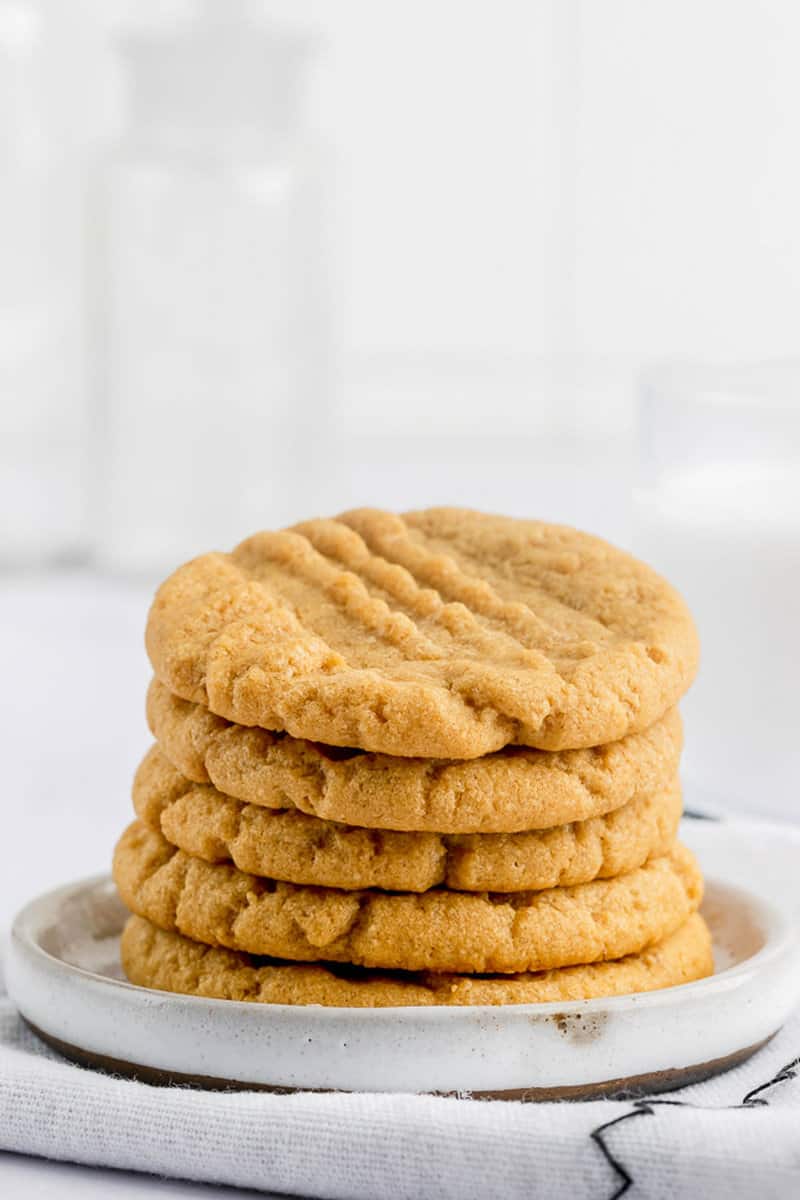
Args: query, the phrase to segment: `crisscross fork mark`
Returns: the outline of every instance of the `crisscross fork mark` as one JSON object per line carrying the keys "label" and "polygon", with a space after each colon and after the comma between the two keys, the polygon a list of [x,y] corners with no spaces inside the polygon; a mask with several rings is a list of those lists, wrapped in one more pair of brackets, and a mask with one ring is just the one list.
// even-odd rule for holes
{"label": "crisscross fork mark", "polygon": [[[338,521],[306,522],[297,529],[314,547],[319,554],[357,576],[365,585],[416,621],[425,621],[444,637],[444,648],[454,647],[460,655],[485,659],[490,662],[510,661],[553,671],[553,664],[541,648],[551,642],[551,631],[524,606],[506,604],[482,581],[464,576],[457,587],[431,586],[443,582],[414,569],[416,564],[378,554],[358,532]],[[536,625],[536,636],[524,629],[522,618]],[[469,651],[462,638],[472,643]],[[485,594],[483,600],[478,599],[478,591]]]}
{"label": "crisscross fork mark", "polygon": [[460,566],[454,553],[437,552],[410,537],[408,526],[398,517],[406,536],[402,538],[387,531],[382,533],[354,515],[342,522],[355,531],[374,554],[379,554],[388,562],[404,567],[421,587],[433,587],[445,599],[462,604],[494,630],[499,624],[505,633],[527,648],[552,653],[559,657],[584,657],[595,650],[597,641],[608,641],[610,633],[596,618],[590,618],[577,607],[565,603],[542,588],[537,589],[549,603],[553,603],[591,629],[591,638],[565,635],[524,602],[505,600],[487,578],[477,570],[473,575]]}

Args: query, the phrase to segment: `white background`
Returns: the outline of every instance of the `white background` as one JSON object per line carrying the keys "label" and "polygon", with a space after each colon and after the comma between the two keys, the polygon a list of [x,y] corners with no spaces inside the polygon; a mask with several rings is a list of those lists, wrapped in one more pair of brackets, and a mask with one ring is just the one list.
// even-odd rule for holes
{"label": "white background", "polygon": [[[687,358],[736,362],[797,355],[799,291],[800,8],[791,0],[704,0],[643,4],[628,0],[411,0],[407,3],[283,1],[242,7],[310,30],[317,42],[306,76],[306,126],[322,145],[334,362],[308,411],[294,414],[306,442],[322,448],[312,465],[298,448],[251,463],[246,502],[234,505],[245,445],[268,445],[276,436],[269,394],[238,430],[223,429],[219,413],[231,396],[196,403],[189,428],[177,398],[149,416],[147,394],[125,399],[123,472],[128,516],[114,512],[99,556],[115,568],[142,570],[151,556],[162,567],[209,544],[238,538],[244,528],[376,500],[399,505],[480,497],[487,506],[559,516],[625,539],[619,500],[635,424],[637,372],[652,360]],[[81,180],[94,179],[130,118],[128,81],[120,65],[119,38],[168,27],[171,18],[192,10],[188,0],[74,0],[67,9],[57,0],[0,0],[0,242],[0,499],[19,512],[0,536],[0,558],[10,563],[97,553],[97,529],[105,522],[101,428],[112,400],[91,386],[101,345],[102,289],[92,312],[82,311],[102,249],[98,211],[83,212],[84,243],[74,246]],[[139,505],[158,482],[161,544],[126,554]],[[588,450],[562,447],[576,437],[599,439],[594,454],[616,453],[604,487],[583,467]],[[549,486],[535,481],[555,460],[573,498],[563,513],[546,503]],[[488,438],[492,460],[482,473],[473,463]],[[20,163],[30,175],[32,161],[40,172],[19,195]],[[129,435],[138,410],[141,446]]]}
{"label": "white background", "polygon": [[[102,341],[86,300],[102,245],[82,190],[126,125],[126,91],[113,38],[126,30],[155,28],[190,5],[152,0],[0,0],[0,563],[0,674],[6,857],[0,881],[0,926],[33,893],[67,879],[106,869],[114,840],[129,816],[129,779],[148,741],[142,703],[149,673],[141,643],[147,606],[158,576],[189,554],[238,539],[253,527],[364,503],[403,507],[452,501],[579,524],[626,545],[635,541],[634,485],[641,480],[637,379],[643,368],[664,358],[740,362],[797,357],[800,308],[800,71],[800,7],[792,0],[405,0],[290,0],[260,6],[271,17],[300,23],[319,39],[308,81],[308,125],[322,145],[329,201],[324,214],[330,246],[333,364],[310,409],[294,414],[305,441],[273,446],[268,469],[252,470],[246,505],[233,505],[244,449],[275,442],[269,396],[240,429],[217,436],[226,396],[192,407],[190,426],[177,405],[159,404],[154,432],[126,445],[124,512],[108,509],[97,435],[109,400],[92,384]],[[8,1158],[0,1166],[3,1193],[89,1195],[90,1174],[77,1168],[48,1169]],[[761,600],[739,611],[731,637],[744,647],[755,628],[786,645]],[[132,556],[125,550],[158,482],[160,542]],[[103,1193],[190,1188],[105,1175],[92,1178]],[[754,796],[750,807],[794,817],[794,805]],[[712,553],[685,583],[702,596],[702,580],[715,571]],[[125,427],[141,430],[146,401],[133,399]],[[719,694],[712,679],[703,692],[706,718]],[[660,546],[645,549],[659,565]],[[787,514],[796,534],[800,512]]]}

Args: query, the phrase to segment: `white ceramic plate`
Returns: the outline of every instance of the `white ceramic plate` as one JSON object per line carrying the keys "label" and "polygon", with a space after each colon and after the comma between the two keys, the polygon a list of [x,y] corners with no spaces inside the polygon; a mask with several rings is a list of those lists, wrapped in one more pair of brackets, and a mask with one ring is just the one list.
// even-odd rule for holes
{"label": "white ceramic plate", "polygon": [[49,1042],[74,1059],[159,1082],[199,1082],[213,1086],[455,1092],[541,1098],[661,1090],[699,1079],[742,1060],[778,1030],[800,999],[800,831],[761,823],[684,821],[683,837],[698,855],[708,880],[704,913],[713,931],[717,971],[711,979],[647,994],[579,1002],[495,1007],[354,1009],[251,1004],[169,994],[136,987],[121,980],[117,939],[126,915],[107,876],[72,884],[32,901],[15,920],[7,963],[8,990],[26,1020]]}

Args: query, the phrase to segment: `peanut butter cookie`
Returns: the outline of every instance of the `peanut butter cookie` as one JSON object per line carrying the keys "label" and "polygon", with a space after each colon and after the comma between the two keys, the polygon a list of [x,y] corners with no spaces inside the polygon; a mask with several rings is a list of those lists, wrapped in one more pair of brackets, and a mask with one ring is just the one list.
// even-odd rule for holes
{"label": "peanut butter cookie", "polygon": [[607,815],[549,829],[509,834],[450,835],[371,830],[323,820],[295,810],[274,810],[237,801],[207,785],[192,783],[171,766],[155,746],[138,769],[132,790],[137,816],[181,850],[210,862],[232,861],[241,871],[290,882],[351,890],[372,888],[419,893],[442,884],[453,890],[506,892],[570,886],[631,871],[650,858],[667,853],[675,839],[681,811],[681,793],[677,777],[658,795],[637,797]]}
{"label": "peanut butter cookie", "polygon": [[123,969],[132,983],[156,989],[215,998],[262,1003],[362,1007],[517,1004],[562,1001],[638,993],[691,982],[709,975],[713,969],[710,933],[699,914],[694,914],[672,934],[638,954],[611,961],[526,974],[477,977],[428,973],[386,974],[350,966],[286,963],[219,948],[210,948],[173,932],[164,931],[143,918],[132,916],[124,929],[121,947]]}
{"label": "peanut butter cookie", "polygon": [[476,760],[459,761],[393,757],[371,753],[346,753],[283,735],[233,724],[198,705],[178,698],[154,679],[147,694],[148,723],[165,756],[187,779],[215,785],[222,793],[247,802],[273,808],[295,807],[310,815],[368,828],[445,833],[517,832],[551,827],[608,813],[640,795],[663,793],[677,774],[682,744],[682,725],[676,708],[646,730],[596,748],[551,752],[512,746]]}
{"label": "peanut butter cookie", "polygon": [[348,962],[370,967],[411,970],[518,973],[607,960],[638,952],[672,933],[699,907],[703,881],[693,855],[682,845],[624,875],[611,879],[535,892],[473,894],[436,889],[420,894],[363,890],[349,891],[299,886],[247,874],[229,865],[213,865],[175,849],[163,836],[137,821],[123,834],[114,853],[114,877],[124,903],[133,912],[169,931],[179,932],[198,941],[255,954],[305,961]]}
{"label": "peanut butter cookie", "polygon": [[474,758],[513,743],[553,750],[599,745],[649,727],[673,707],[694,678],[698,644],[692,619],[679,595],[649,567],[597,538],[560,526],[444,508],[398,515],[372,509],[356,510],[333,520],[313,520],[282,532],[256,534],[228,554],[207,554],[181,567],[160,587],[150,611],[145,642],[156,674],[173,692],[239,724],[287,731],[291,736],[400,756]]}

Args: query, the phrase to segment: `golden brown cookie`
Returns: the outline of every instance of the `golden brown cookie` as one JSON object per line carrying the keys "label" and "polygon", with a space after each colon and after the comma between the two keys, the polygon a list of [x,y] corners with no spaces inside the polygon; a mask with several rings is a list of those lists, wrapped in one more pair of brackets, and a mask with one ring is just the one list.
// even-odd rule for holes
{"label": "golden brown cookie", "polygon": [[640,953],[617,960],[527,974],[477,977],[428,973],[384,974],[350,966],[286,963],[219,948],[209,948],[173,932],[166,932],[141,917],[131,916],[122,934],[121,950],[123,969],[131,982],[148,988],[215,998],[264,1003],[364,1007],[515,1004],[573,1000],[638,993],[691,982],[713,973],[713,963],[710,934],[700,914],[694,914],[671,935]]}
{"label": "golden brown cookie", "polygon": [[133,912],[170,931],[176,931],[201,942],[257,954],[304,961],[323,960],[390,969],[515,973],[606,960],[636,953],[673,932],[700,904],[703,880],[692,854],[679,844],[671,852],[617,878],[539,892],[469,894],[437,889],[421,894],[371,891],[347,891],[299,886],[250,875],[228,865],[212,865],[174,848],[163,836],[137,821],[124,832],[115,850],[113,874],[124,903]]}
{"label": "golden brown cookie", "polygon": [[692,619],[678,594],[650,568],[599,539],[564,527],[443,508],[398,515],[371,509],[356,510],[333,520],[313,520],[283,532],[256,534],[228,554],[207,554],[181,567],[160,587],[149,614],[146,643],[157,676],[174,692],[238,723],[285,731],[296,737],[401,756],[473,758],[514,743],[553,750],[602,744],[649,727],[675,705],[694,677],[698,643]]}
{"label": "golden brown cookie", "polygon": [[457,761],[391,757],[372,753],[344,753],[287,736],[232,724],[197,704],[180,699],[155,679],[148,692],[147,711],[149,725],[165,755],[182,774],[197,782],[212,782],[222,793],[247,802],[273,808],[295,807],[310,815],[368,828],[445,833],[517,832],[551,827],[604,814],[640,795],[664,792],[678,771],[683,728],[676,708],[647,730],[598,748],[553,752],[510,746],[478,760]]}
{"label": "golden brown cookie", "polygon": [[239,870],[288,882],[354,890],[369,888],[421,892],[442,884],[454,890],[506,892],[568,886],[629,872],[650,858],[667,853],[676,837],[681,810],[681,793],[677,778],[659,795],[638,797],[607,815],[550,829],[511,834],[448,835],[371,830],[323,820],[292,809],[277,811],[231,799],[209,785],[192,783],[173,768],[154,746],[138,769],[132,789],[137,816],[182,851],[213,863],[232,860]]}

